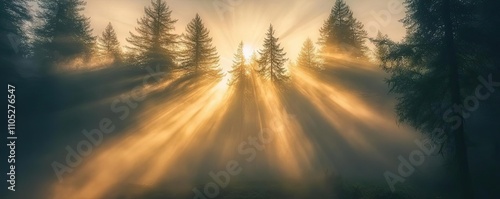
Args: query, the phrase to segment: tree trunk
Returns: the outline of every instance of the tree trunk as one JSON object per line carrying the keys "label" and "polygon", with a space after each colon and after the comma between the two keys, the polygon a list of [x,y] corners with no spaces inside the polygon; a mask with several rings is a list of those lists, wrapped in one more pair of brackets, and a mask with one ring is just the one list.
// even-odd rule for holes
{"label": "tree trunk", "polygon": [[[445,32],[445,52],[449,69],[449,84],[452,97],[452,103],[455,105],[462,105],[462,99],[460,93],[460,89],[459,72],[456,48],[455,46],[453,24],[451,18],[451,7],[450,0],[444,0],[443,5],[444,22]],[[458,175],[462,192],[461,196],[465,199],[473,199],[474,197],[471,185],[467,148],[465,139],[466,137],[464,129],[464,119],[460,111],[459,115],[461,119],[461,123],[458,129],[454,131],[456,139],[455,143],[456,151],[456,155],[458,166]]]}

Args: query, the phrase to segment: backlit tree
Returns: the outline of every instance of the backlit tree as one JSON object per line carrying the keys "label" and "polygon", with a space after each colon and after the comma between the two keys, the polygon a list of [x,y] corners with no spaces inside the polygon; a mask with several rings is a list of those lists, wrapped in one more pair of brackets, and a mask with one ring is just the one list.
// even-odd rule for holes
{"label": "backlit tree", "polygon": [[103,57],[104,58],[108,58],[112,59],[117,62],[120,62],[122,59],[122,52],[121,50],[119,41],[118,41],[116,33],[111,23],[109,23],[102,34],[98,39],[98,47],[99,55]]}
{"label": "backlit tree", "polygon": [[145,15],[137,21],[138,25],[135,29],[135,33],[130,32],[130,37],[126,39],[132,46],[129,48],[137,64],[143,67],[148,66],[161,66],[164,70],[168,71],[173,69],[175,65],[176,55],[176,51],[177,35],[172,32],[175,30],[174,24],[178,21],[171,18],[171,14],[172,12],[164,0],[153,0],[150,6],[145,8]]}
{"label": "backlit tree", "polygon": [[219,61],[219,57],[215,46],[213,46],[209,31],[204,25],[201,17],[197,14],[193,20],[188,24],[186,28],[186,33],[182,37],[182,49],[180,53],[180,66],[185,69],[191,72],[198,73],[202,72],[212,74],[217,74],[220,72],[218,67]]}
{"label": "backlit tree", "polygon": [[275,32],[272,25],[270,25],[264,41],[263,49],[259,51],[260,59],[258,60],[259,66],[258,72],[264,77],[269,79],[273,82],[277,82],[286,80],[289,78],[286,74],[286,69],[284,65],[288,59],[284,57],[286,54],[283,49],[278,42],[279,38],[274,36]]}

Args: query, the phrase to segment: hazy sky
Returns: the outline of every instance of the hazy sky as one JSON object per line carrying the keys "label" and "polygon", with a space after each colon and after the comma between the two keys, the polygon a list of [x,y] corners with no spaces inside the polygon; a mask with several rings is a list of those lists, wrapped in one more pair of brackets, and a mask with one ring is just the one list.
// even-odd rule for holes
{"label": "hazy sky", "polygon": [[[319,35],[318,31],[331,10],[335,0],[166,0],[172,11],[173,18],[178,20],[176,27],[176,33],[183,33],[186,25],[198,12],[210,31],[221,57],[221,65],[226,67],[232,63],[233,55],[239,42],[243,41],[249,48],[256,50],[260,48],[269,24],[272,23],[276,29],[276,33],[287,53],[288,58],[295,59],[304,40],[309,37],[316,41]],[[96,35],[100,35],[108,22],[113,23],[122,45],[128,45],[125,39],[130,35],[128,31],[133,31],[137,24],[137,19],[144,15],[144,7],[150,5],[150,0],[87,0],[85,14],[91,18],[92,26]],[[404,36],[405,32],[399,20],[404,16],[404,9],[401,4],[402,0],[345,0],[353,11],[356,18],[363,22],[370,36],[375,36],[378,31],[388,34],[392,39],[399,40]]]}

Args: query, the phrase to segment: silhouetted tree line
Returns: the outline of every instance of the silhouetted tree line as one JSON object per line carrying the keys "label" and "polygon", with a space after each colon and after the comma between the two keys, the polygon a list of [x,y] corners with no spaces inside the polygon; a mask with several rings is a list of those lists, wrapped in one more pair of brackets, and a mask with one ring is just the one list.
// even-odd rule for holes
{"label": "silhouetted tree line", "polygon": [[[394,42],[381,33],[372,40],[377,46],[375,54],[383,69],[391,75],[387,81],[393,93],[398,94],[398,103],[396,109],[401,122],[406,122],[432,137],[437,137],[435,128],[443,128],[447,134],[448,139],[445,146],[453,148],[453,156],[459,166],[459,173],[463,184],[464,198],[473,198],[470,184],[466,141],[466,133],[463,127],[463,116],[460,112],[465,93],[470,93],[478,76],[498,69],[500,62],[497,49],[500,45],[500,11],[500,0],[404,0],[407,11],[406,17],[402,20],[408,33],[402,42]],[[127,40],[131,45],[127,53],[122,52],[115,32],[110,22],[100,37],[96,37],[91,34],[90,19],[81,14],[86,2],[82,0],[37,0],[40,10],[32,17],[26,0],[2,0],[0,9],[1,61],[8,63],[11,59],[29,57],[35,60],[46,72],[52,71],[55,64],[77,58],[88,61],[94,55],[117,62],[124,62],[141,66],[159,65],[168,72],[178,68],[191,73],[201,73],[220,77],[219,57],[209,32],[198,14],[187,26],[185,33],[180,36],[173,33],[177,20],[172,19],[171,10],[164,0],[152,0],[150,5],[144,9],[144,16],[138,20],[135,33],[131,33]],[[351,10],[344,0],[336,0],[329,16],[321,27],[317,49],[310,39],[304,42],[302,50],[296,62],[298,66],[315,70],[324,68],[339,54],[358,59],[366,59],[367,49],[365,42],[367,35],[362,23],[355,19]],[[243,43],[239,44],[231,72],[235,82],[245,78],[247,73],[253,71],[274,82],[285,81],[289,78],[285,64],[287,58],[271,24],[265,36],[263,48],[252,59],[247,65],[242,51]],[[442,117],[455,104],[458,109],[447,116],[453,120],[452,124]],[[33,32],[30,40],[27,32]],[[31,21],[34,28],[28,28]]]}
{"label": "silhouetted tree line", "polygon": [[[126,40],[131,45],[126,47],[129,51],[123,52],[113,27],[110,22],[99,37],[93,36],[89,18],[82,14],[85,4],[85,0],[38,0],[39,9],[34,17],[30,15],[29,8],[26,1],[6,1],[2,13],[2,35],[13,33],[20,36],[22,43],[23,55],[31,57],[40,65],[44,72],[53,72],[57,64],[62,65],[74,59],[81,59],[83,63],[89,63],[93,59],[106,60],[117,65],[124,63],[141,66],[161,66],[167,73],[180,68],[188,73],[205,74],[217,77],[222,76],[219,64],[219,56],[216,48],[212,43],[209,31],[198,14],[187,26],[185,34],[179,35],[173,34],[177,20],[172,18],[170,8],[164,0],[152,0],[150,5],[144,9],[144,16],[138,19],[136,28]],[[364,42],[366,34],[361,23],[354,18],[352,12],[343,0],[338,0],[335,4],[329,17],[320,31],[321,37],[318,42],[321,50],[317,50],[310,38],[306,41],[297,61],[299,66],[319,70],[332,53],[348,54],[360,58],[365,57],[366,49]],[[288,60],[271,24],[266,35],[263,46],[252,62],[253,66],[251,71],[257,71],[261,76],[274,82],[288,80],[289,76],[285,65]],[[32,18],[36,19],[33,23],[32,40],[28,39],[24,24],[31,22]],[[235,80],[243,76],[234,75]],[[6,51],[1,55],[9,55]]]}
{"label": "silhouetted tree line", "polygon": [[40,25],[36,26],[34,30],[34,34],[33,51],[35,60],[42,66],[45,71],[57,61],[68,61],[78,57],[82,57],[88,61],[94,50],[96,37],[92,36],[90,25],[90,19],[80,13],[84,10],[85,2],[81,0],[60,0],[56,1],[50,0],[41,0],[37,2],[41,10],[35,14],[38,20],[39,18]]}

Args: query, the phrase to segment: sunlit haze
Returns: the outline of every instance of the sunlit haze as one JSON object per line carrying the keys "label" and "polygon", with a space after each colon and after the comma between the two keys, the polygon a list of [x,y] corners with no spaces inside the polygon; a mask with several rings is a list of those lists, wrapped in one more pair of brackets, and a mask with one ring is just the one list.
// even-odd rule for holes
{"label": "sunlit haze", "polygon": [[247,61],[251,59],[252,55],[255,53],[257,53],[257,51],[253,48],[247,44],[247,46],[246,44],[243,48],[243,52],[244,56]]}
{"label": "sunlit haze", "polygon": [[[179,20],[176,24],[176,33],[180,34],[184,32],[186,25],[198,13],[203,19],[205,24],[210,31],[221,58],[221,66],[228,68],[232,63],[233,56],[240,41],[246,43],[245,54],[247,58],[250,53],[250,48],[260,49],[267,29],[271,23],[275,26],[276,34],[280,39],[289,59],[294,61],[300,50],[301,44],[309,37],[316,42],[319,35],[319,30],[331,11],[334,0],[316,0],[312,1],[300,0],[242,0],[238,1],[214,0],[166,0],[172,11],[172,17]],[[91,23],[95,35],[99,35],[110,21],[113,24],[122,45],[129,45],[125,40],[137,26],[136,22],[144,13],[144,7],[150,5],[150,0],[110,0],[106,1],[96,0],[88,0],[84,13],[91,18]],[[401,0],[382,0],[378,1],[366,0],[345,0],[351,8],[356,18],[364,23],[370,37],[375,37],[378,30],[396,40],[403,38],[405,31],[399,20],[405,15]],[[390,13],[389,18],[380,13]],[[394,10],[395,5],[401,5]]]}
{"label": "sunlit haze", "polygon": [[[500,44],[498,37],[500,30],[488,29],[500,20],[500,14],[487,6],[495,1],[405,0],[63,0],[18,0],[3,1],[0,11],[1,61],[7,61],[0,74],[7,74],[3,107],[8,109],[6,143],[1,153],[7,158],[3,181],[10,193],[0,199],[219,199],[410,199],[431,198],[454,199],[496,198],[499,162],[498,129],[500,73],[495,68],[500,62],[494,51]],[[465,197],[473,192],[477,192],[480,197]]]}

